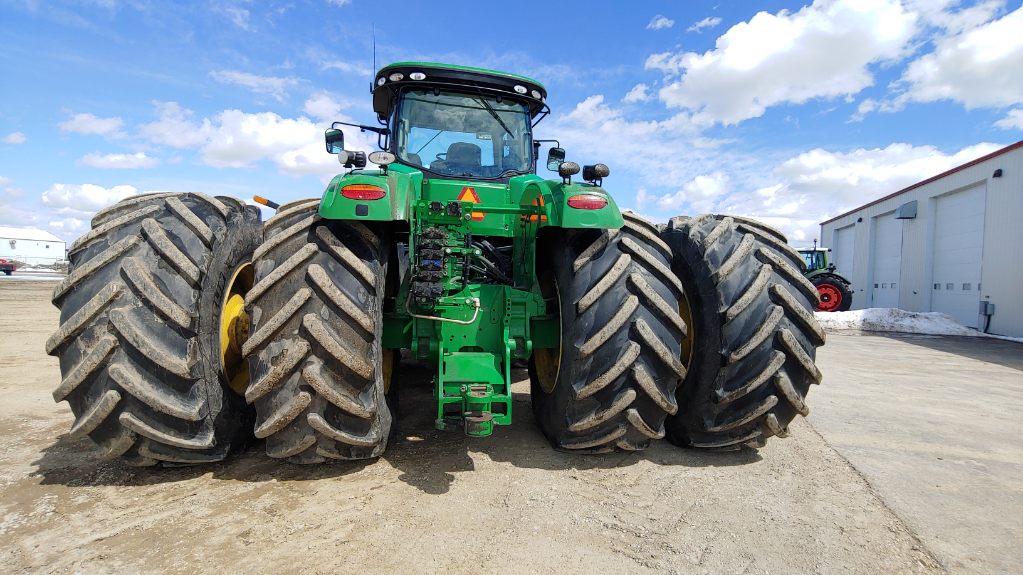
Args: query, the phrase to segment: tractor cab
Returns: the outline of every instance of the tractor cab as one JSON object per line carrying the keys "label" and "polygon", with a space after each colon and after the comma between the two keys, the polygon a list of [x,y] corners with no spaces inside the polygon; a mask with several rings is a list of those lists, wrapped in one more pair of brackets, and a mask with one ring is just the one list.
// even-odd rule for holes
{"label": "tractor cab", "polygon": [[810,272],[833,269],[833,267],[830,263],[829,256],[830,249],[826,248],[819,248],[815,247],[798,250],[803,257],[806,267],[806,271]]}
{"label": "tractor cab", "polygon": [[402,92],[399,109],[395,116],[391,147],[399,162],[431,173],[435,176],[447,176],[465,179],[494,179],[524,174],[533,171],[531,127],[526,106],[520,102],[483,95],[474,95],[424,89],[410,89]]}
{"label": "tractor cab", "polygon": [[387,141],[382,145],[396,157],[396,161],[422,171],[427,178],[450,178],[480,180],[503,180],[535,171],[535,151],[531,128],[548,113],[544,86],[529,78],[480,69],[422,63],[395,63],[379,71],[374,87],[374,108],[380,122],[387,126]]}

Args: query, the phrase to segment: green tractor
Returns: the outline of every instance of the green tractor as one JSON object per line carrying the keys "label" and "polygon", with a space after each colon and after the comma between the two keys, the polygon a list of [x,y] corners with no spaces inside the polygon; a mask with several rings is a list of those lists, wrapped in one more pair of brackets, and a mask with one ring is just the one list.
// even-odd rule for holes
{"label": "green tractor", "polygon": [[830,258],[831,248],[818,248],[815,239],[813,248],[798,250],[804,260],[805,270],[804,274],[816,287],[819,292],[819,303],[815,311],[831,312],[847,311],[851,308],[853,295],[850,282],[844,277],[837,273],[837,269]]}
{"label": "green tractor", "polygon": [[[411,62],[388,65],[376,74],[372,101],[379,125],[351,125],[378,136],[378,152],[346,150],[340,122],[325,132],[325,147],[347,169],[330,182],[322,197],[276,205],[277,214],[261,225],[258,209],[231,198],[198,194],[152,194],[133,197],[95,214],[91,231],[71,245],[69,277],[53,292],[62,320],[46,351],[59,357],[63,379],[53,397],[69,402],[76,418],[69,435],[94,439],[100,456],[138,465],[194,463],[220,460],[253,437],[264,439],[267,455],[301,464],[381,456],[394,430],[402,381],[398,368],[403,358],[432,364],[433,420],[436,428],[485,437],[513,421],[512,392],[516,361],[527,364],[533,417],[554,448],[579,452],[639,450],[662,436],[681,446],[730,449],[761,445],[769,436],[784,436],[794,415],[807,413],[805,394],[821,377],[813,359],[825,336],[812,314],[818,291],[801,274],[802,259],[777,231],[749,219],[717,215],[675,218],[662,227],[620,210],[602,184],[611,172],[604,164],[581,166],[568,160],[558,142],[534,140],[533,127],[549,113],[544,86],[524,76],[459,66]],[[558,176],[547,180],[536,173],[541,147],[551,143],[545,165]]]}

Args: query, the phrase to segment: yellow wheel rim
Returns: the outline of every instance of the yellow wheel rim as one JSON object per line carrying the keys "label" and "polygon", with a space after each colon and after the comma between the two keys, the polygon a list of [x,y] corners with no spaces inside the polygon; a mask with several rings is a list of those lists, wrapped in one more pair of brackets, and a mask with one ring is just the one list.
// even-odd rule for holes
{"label": "yellow wheel rim", "polygon": [[684,293],[680,300],[679,305],[680,315],[686,327],[686,334],[682,342],[681,359],[684,367],[688,369],[691,365],[693,350],[693,344],[696,334],[691,309],[687,297]]}
{"label": "yellow wheel rim", "polygon": [[229,283],[222,303],[220,319],[220,351],[221,367],[231,387],[236,393],[243,394],[248,386],[249,382],[248,364],[241,351],[249,333],[249,318],[245,310],[245,301],[244,296],[252,286],[254,281],[254,270],[251,264],[247,262],[240,265],[235,271]]}
{"label": "yellow wheel rim", "polygon": [[[557,348],[535,348],[532,353],[540,387],[546,393],[551,394],[558,382],[562,352],[562,334],[560,334],[560,292],[553,274],[549,272],[542,277],[540,282],[541,293],[547,302],[553,301],[559,320],[559,342]],[[548,314],[552,310],[548,309]]]}

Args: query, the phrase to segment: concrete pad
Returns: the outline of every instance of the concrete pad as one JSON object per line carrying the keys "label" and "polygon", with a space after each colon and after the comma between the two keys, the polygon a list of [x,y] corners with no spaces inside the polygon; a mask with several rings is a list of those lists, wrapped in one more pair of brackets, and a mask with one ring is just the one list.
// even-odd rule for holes
{"label": "concrete pad", "polygon": [[1023,435],[1023,344],[977,337],[921,336],[898,334],[829,334],[827,345],[818,351],[818,362],[825,375],[824,383],[810,393],[811,423],[869,482],[889,506],[904,520],[951,573],[1022,573],[1023,569]]}

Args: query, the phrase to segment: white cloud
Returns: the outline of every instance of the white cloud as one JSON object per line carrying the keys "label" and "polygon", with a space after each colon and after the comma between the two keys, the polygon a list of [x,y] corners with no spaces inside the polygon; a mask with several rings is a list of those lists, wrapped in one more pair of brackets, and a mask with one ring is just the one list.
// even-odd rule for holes
{"label": "white cloud", "polygon": [[28,140],[24,133],[20,132],[13,132],[3,137],[3,143],[7,144],[18,145],[25,143]]}
{"label": "white cloud", "polygon": [[63,131],[88,135],[113,136],[118,136],[123,125],[123,120],[119,117],[101,118],[89,113],[80,113],[74,115],[69,119],[59,124],[59,128]]}
{"label": "white cloud", "polygon": [[184,109],[175,102],[165,102],[155,101],[154,105],[159,119],[151,123],[143,124],[138,127],[140,134],[154,143],[180,149],[197,147],[207,141],[209,133],[212,128],[209,120],[204,118],[200,123],[193,122],[194,111]]}
{"label": "white cloud", "polygon": [[91,223],[90,218],[86,217],[76,218],[78,217],[64,217],[62,218],[48,221],[47,226],[51,232],[66,240],[70,240],[81,236],[91,228]]}
{"label": "white cloud", "polygon": [[100,209],[138,193],[137,187],[127,185],[119,185],[108,188],[93,184],[68,184],[56,183],[42,193],[41,202],[55,213],[67,217],[87,218]]}
{"label": "white cloud", "polygon": [[[571,160],[588,163],[605,160],[612,155],[622,159],[624,169],[635,168],[634,173],[639,177],[637,183],[652,187],[680,186],[693,177],[694,173],[706,172],[702,167],[706,157],[719,155],[712,148],[696,146],[700,129],[707,125],[705,119],[681,112],[660,121],[646,120],[635,121],[627,119],[623,111],[608,105],[603,95],[593,95],[580,102],[567,114],[556,118],[549,124],[540,124],[541,134],[537,137],[557,137],[568,151]],[[616,166],[611,165],[614,175]]]}
{"label": "white cloud", "polygon": [[911,11],[918,14],[923,21],[930,26],[942,29],[947,33],[956,34],[979,26],[989,21],[1005,8],[1005,0],[985,0],[971,6],[960,8],[960,0],[904,0],[904,4]]}
{"label": "white cloud", "polygon": [[298,84],[298,80],[290,77],[263,76],[232,70],[218,70],[210,72],[210,76],[218,82],[245,87],[256,93],[269,95],[282,102],[287,95],[288,88]]}
{"label": "white cloud", "polygon": [[734,141],[708,139],[702,134],[707,119],[682,113],[660,121],[631,121],[623,110],[609,105],[601,95],[593,95],[576,105],[569,113],[554,118],[550,125],[540,127],[559,139],[573,161],[590,163],[614,157],[623,158],[617,164],[611,159],[612,177],[606,182],[621,206],[633,206],[660,221],[679,213],[693,215],[706,212],[731,213],[757,218],[784,231],[795,244],[809,243],[818,234],[821,221],[996,150],[1002,146],[988,142],[945,152],[933,146],[894,143],[885,147],[829,150],[817,149],[789,155],[768,148],[754,153],[733,149]]}
{"label": "white cloud", "polygon": [[[1023,6],[999,19],[973,27],[961,33],[936,39],[934,51],[913,61],[908,65],[899,82],[906,91],[896,99],[896,104],[949,100],[961,103],[968,109],[987,107],[999,108],[1023,103],[1023,76],[1017,72],[1023,68]],[[981,12],[978,19],[988,12]]]}
{"label": "white cloud", "polygon": [[218,167],[243,167],[257,160],[300,148],[322,136],[316,125],[304,117],[296,119],[284,118],[272,112],[248,113],[237,110],[226,110],[216,117],[209,139],[203,147],[203,159],[210,165]]}
{"label": "white cloud", "polygon": [[656,200],[658,197],[649,193],[646,188],[641,187],[636,191],[635,201],[637,206],[641,206],[645,205],[651,201]]}
{"label": "white cloud", "polygon": [[690,26],[687,30],[687,32],[700,32],[706,28],[712,28],[717,26],[721,23],[722,19],[718,17],[707,17]]}
{"label": "white cloud", "polygon": [[324,121],[332,121],[342,115],[342,103],[332,95],[326,92],[319,92],[314,94],[304,103],[303,110],[305,113],[316,119]]}
{"label": "white cloud", "polygon": [[886,113],[896,112],[903,107],[889,100],[876,100],[871,98],[867,98],[860,103],[857,107],[857,111],[850,117],[850,122],[859,122],[863,120],[865,116],[876,111]]}
{"label": "white cloud", "polygon": [[645,84],[641,83],[636,85],[627,93],[623,99],[626,103],[644,102],[650,100],[649,87]]}
{"label": "white cloud", "polygon": [[[568,153],[568,159],[581,163],[605,162],[611,167],[611,178],[604,181],[620,206],[633,206],[644,213],[658,212],[657,219],[663,220],[681,211],[657,204],[662,197],[682,189],[699,175],[714,174],[722,165],[734,167],[740,164],[729,153],[701,136],[702,121],[683,112],[659,121],[629,119],[622,110],[609,105],[601,95],[593,95],[578,104],[567,114],[557,117],[549,124],[540,124],[542,139],[546,134],[558,138]],[[696,198],[694,183],[688,187]]]}
{"label": "white cloud", "polygon": [[684,53],[663,52],[649,55],[644,65],[644,68],[658,70],[666,74],[677,75],[682,69],[684,65]]}
{"label": "white cloud", "polygon": [[[91,217],[99,210],[136,194],[160,192],[165,190],[141,190],[131,185],[116,185],[109,188],[93,184],[68,184],[56,183],[43,192],[40,199],[44,209],[21,210],[19,225],[29,225],[45,228],[68,241],[75,239],[89,229]],[[8,205],[0,209],[0,223],[5,222]]]}
{"label": "white cloud", "polygon": [[80,165],[106,169],[132,169],[149,168],[157,166],[160,163],[158,159],[148,156],[143,152],[138,152],[133,154],[124,154],[116,153],[103,155],[96,153],[91,153],[86,155],[77,162]]}
{"label": "white cloud", "polygon": [[718,122],[732,124],[760,116],[771,106],[787,103],[803,103],[814,98],[832,98],[856,94],[875,82],[869,66],[895,61],[904,56],[918,27],[918,18],[894,0],[819,0],[795,13],[784,10],[775,14],[760,12],[747,22],[738,23],[717,39],[715,48],[702,54],[691,52],[654,54],[647,59],[646,67],[668,73],[668,81],[658,95],[669,106],[706,114]]}
{"label": "white cloud", "polygon": [[251,32],[255,30],[250,23],[250,12],[246,9],[236,6],[221,6],[216,9],[229,19],[233,25],[247,32]]}
{"label": "white cloud", "polygon": [[721,172],[716,172],[697,176],[688,182],[677,192],[663,196],[657,199],[657,204],[660,209],[676,214],[684,205],[688,205],[693,213],[700,213],[712,211],[719,200],[730,192],[730,179],[728,175]]}
{"label": "white cloud", "polygon": [[819,222],[999,149],[1001,145],[989,143],[976,144],[952,153],[946,153],[932,146],[915,146],[903,143],[894,143],[884,148],[860,149],[843,152],[833,152],[818,148],[798,155],[780,163],[772,171],[774,183],[749,191],[731,194],[715,204],[715,211],[745,215],[760,219],[781,229],[795,242],[808,242],[819,234]]}
{"label": "white cloud", "polygon": [[327,4],[333,6],[337,7],[341,7],[350,4],[352,0],[327,0]]}
{"label": "white cloud", "polygon": [[[323,143],[323,132],[331,120],[352,121],[343,112],[343,105],[329,94],[321,92],[314,95],[305,102],[304,110],[318,121],[305,117],[287,118],[271,112],[249,113],[234,109],[222,111],[210,118],[195,119],[195,113],[172,102],[156,104],[159,120],[140,126],[140,133],[155,143],[180,148],[198,149],[204,164],[222,168],[242,168],[261,161],[271,161],[283,172],[290,175],[333,175],[340,171],[336,157],[326,153]],[[370,151],[376,148],[376,136],[364,134],[353,128],[346,133],[347,149]]]}
{"label": "white cloud", "polygon": [[5,186],[7,186],[11,182],[10,178],[0,176],[0,187]]}
{"label": "white cloud", "polygon": [[646,29],[655,30],[667,29],[673,27],[675,21],[659,14],[652,18],[646,27]]}
{"label": "white cloud", "polygon": [[373,73],[369,66],[363,64],[342,60],[319,60],[320,69],[324,71],[332,70],[336,70],[356,76],[361,76],[366,77],[367,82],[371,81],[370,77]]}
{"label": "white cloud", "polygon": [[1023,131],[1023,108],[1018,108],[1009,111],[1006,117],[996,122],[995,126],[1002,129],[1014,129]]}

